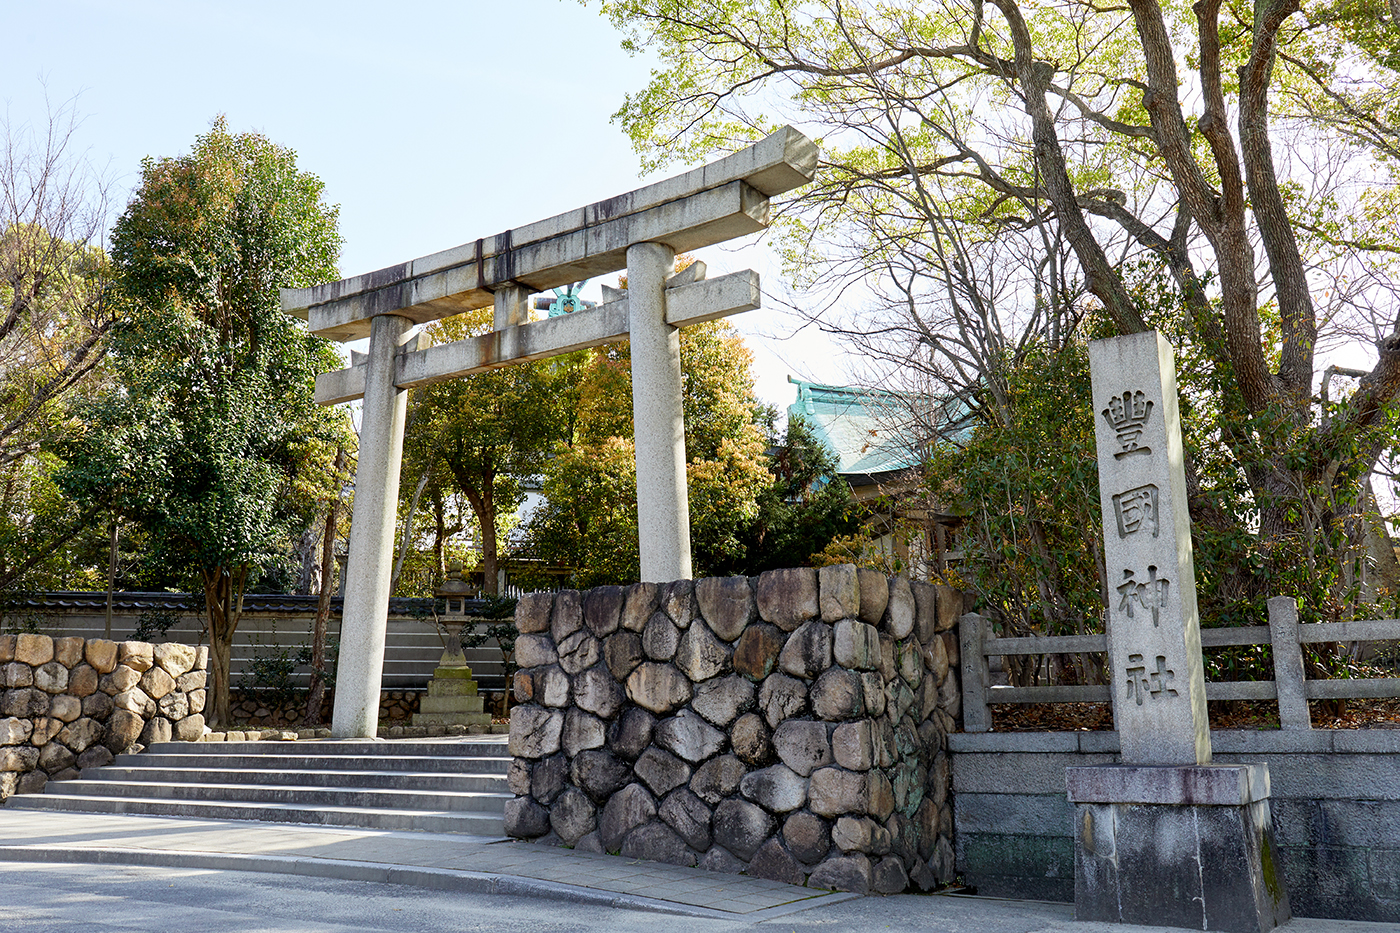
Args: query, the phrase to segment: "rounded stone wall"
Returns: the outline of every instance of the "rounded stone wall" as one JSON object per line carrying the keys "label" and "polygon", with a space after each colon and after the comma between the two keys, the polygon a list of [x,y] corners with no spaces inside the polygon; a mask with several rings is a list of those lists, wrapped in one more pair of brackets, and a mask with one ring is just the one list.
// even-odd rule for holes
{"label": "rounded stone wall", "polygon": [[506,806],[506,830],[512,836],[825,888],[893,893],[912,888],[927,890],[953,879],[947,738],[960,712],[954,626],[964,603],[960,592],[842,565],[823,568],[778,570],[755,577],[716,578],[526,596],[517,606],[515,706],[511,716],[509,785],[517,797]]}
{"label": "rounded stone wall", "polygon": [[0,800],[17,792],[40,792],[47,781],[76,778],[83,768],[102,766],[132,746],[172,740],[198,741],[204,730],[204,718],[207,648],[184,645],[60,638],[28,633],[0,636]]}

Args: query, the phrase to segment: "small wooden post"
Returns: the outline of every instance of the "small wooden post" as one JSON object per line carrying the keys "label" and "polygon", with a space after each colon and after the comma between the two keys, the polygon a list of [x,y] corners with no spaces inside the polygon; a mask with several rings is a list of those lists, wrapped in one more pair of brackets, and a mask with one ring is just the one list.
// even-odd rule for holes
{"label": "small wooden post", "polygon": [[990,676],[985,649],[987,628],[985,619],[976,613],[966,613],[959,619],[960,657],[962,672],[962,701],[963,727],[966,732],[987,732],[991,730],[990,710],[987,702]]}
{"label": "small wooden post", "polygon": [[1304,669],[1299,639],[1297,602],[1291,597],[1275,597],[1267,601],[1277,696],[1281,728],[1285,730],[1311,730],[1310,713],[1306,698]]}

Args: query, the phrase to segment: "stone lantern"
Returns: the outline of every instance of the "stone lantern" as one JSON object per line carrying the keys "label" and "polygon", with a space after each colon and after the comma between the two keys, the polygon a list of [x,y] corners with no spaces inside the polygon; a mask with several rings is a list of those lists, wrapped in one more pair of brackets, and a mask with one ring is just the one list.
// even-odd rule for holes
{"label": "stone lantern", "polygon": [[445,600],[445,610],[441,617],[443,621],[454,621],[461,622],[467,620],[466,600],[476,596],[475,589],[463,579],[463,564],[454,560],[449,566],[445,581],[434,593],[435,598]]}
{"label": "stone lantern", "polygon": [[[484,703],[462,649],[460,634],[454,630],[448,637],[439,664],[412,720],[412,725],[457,725],[488,728],[491,722],[490,714],[484,712]],[[468,618],[465,607],[466,599],[473,595],[471,588],[461,577],[462,565],[454,561],[443,584],[434,595],[445,600],[447,608],[439,620],[445,622],[465,622]]]}

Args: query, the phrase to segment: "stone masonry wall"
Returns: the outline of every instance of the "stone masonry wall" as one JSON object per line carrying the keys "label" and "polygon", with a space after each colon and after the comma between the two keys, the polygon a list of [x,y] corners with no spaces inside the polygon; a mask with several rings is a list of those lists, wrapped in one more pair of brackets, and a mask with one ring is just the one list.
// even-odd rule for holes
{"label": "stone masonry wall", "polygon": [[[295,728],[305,720],[307,697],[307,690],[299,690],[291,697],[279,703],[272,701],[266,693],[256,690],[233,690],[230,697],[230,718],[233,723],[270,728]],[[423,690],[394,689],[381,691],[379,718],[392,724],[404,725],[417,711]],[[322,706],[322,724],[329,724],[332,718],[334,690],[326,692]]]}
{"label": "stone masonry wall", "polygon": [[16,792],[41,792],[47,780],[75,779],[83,768],[100,767],[138,742],[148,744],[176,739],[195,742],[203,734],[207,649],[183,645],[51,637],[37,634],[0,635],[0,801]]}
{"label": "stone masonry wall", "polygon": [[[1213,762],[1225,764],[1267,764],[1270,774],[1270,811],[1284,878],[1294,916],[1400,924],[1400,729],[1371,728],[1355,730],[1213,730]],[[954,775],[956,850],[961,881],[983,896],[1074,902],[1074,810],[1065,793],[1065,768],[1119,763],[1120,746],[1115,731],[1022,733],[954,733],[949,740]]]}
{"label": "stone masonry wall", "polygon": [[531,595],[518,602],[515,691],[510,733],[510,787],[517,797],[506,805],[506,833],[516,837],[839,890],[893,893],[952,881],[954,867],[947,735],[960,713],[954,626],[964,603],[960,592],[844,566],[778,570],[754,578],[730,577]]}

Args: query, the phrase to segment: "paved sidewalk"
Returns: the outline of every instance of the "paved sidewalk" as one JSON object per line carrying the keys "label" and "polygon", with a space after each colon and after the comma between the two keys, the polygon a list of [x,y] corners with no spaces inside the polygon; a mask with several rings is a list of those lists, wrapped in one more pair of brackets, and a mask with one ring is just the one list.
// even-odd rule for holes
{"label": "paved sidewalk", "polygon": [[[409,885],[442,891],[527,897],[750,924],[779,919],[797,929],[833,924],[846,928],[887,927],[892,929],[969,933],[1166,933],[1166,928],[1074,922],[1072,905],[953,896],[856,897],[751,878],[485,837],[320,827],[302,825],[0,809],[0,862],[107,864],[256,872]],[[1397,933],[1400,925],[1295,918],[1282,933]]]}
{"label": "paved sidewalk", "polygon": [[111,863],[270,872],[543,897],[582,903],[597,903],[696,916],[765,919],[816,905],[853,899],[855,895],[794,886],[778,882],[489,837],[234,821],[202,820],[142,816],[0,809],[0,861]]}

